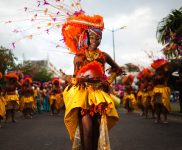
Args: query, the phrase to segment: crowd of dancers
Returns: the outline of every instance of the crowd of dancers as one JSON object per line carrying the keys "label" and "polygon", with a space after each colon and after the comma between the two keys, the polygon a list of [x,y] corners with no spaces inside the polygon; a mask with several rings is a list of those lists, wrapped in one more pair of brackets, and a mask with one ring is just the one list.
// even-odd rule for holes
{"label": "crowd of dancers", "polygon": [[[43,83],[41,84],[38,82],[33,82],[30,76],[25,76],[20,83],[19,77],[16,73],[12,72],[10,72],[4,75],[5,83],[6,84],[1,85],[0,90],[0,121],[5,119],[5,122],[16,122],[15,117],[16,110],[17,111],[21,111],[25,119],[30,119],[32,118],[34,114],[38,113],[39,114],[43,112],[50,112],[50,115],[55,115],[60,113],[60,109],[63,108],[64,104],[63,102],[62,91],[64,86],[60,80],[59,78],[53,78],[52,81]],[[2,79],[2,75],[0,72],[0,76]],[[0,127],[2,127],[1,123]]]}
{"label": "crowd of dancers", "polygon": [[[139,72],[137,76],[136,75],[137,80],[136,85],[138,86],[137,91],[132,85],[135,77],[131,75],[127,75],[122,78],[122,86],[114,85],[112,89],[112,97],[115,103],[115,106],[118,107],[120,103],[129,113],[135,110],[139,110],[142,116],[148,117],[150,111],[152,118],[155,118],[155,123],[161,123],[159,122],[167,123],[167,115],[170,110],[170,89],[167,85],[168,75],[168,63],[165,59],[160,59],[155,61],[151,65],[154,69],[145,68]],[[61,109],[64,105],[63,97],[62,93],[65,86],[64,82],[62,83],[59,78],[53,78],[52,81],[46,82],[41,84],[37,82],[33,82],[30,76],[25,76],[20,83],[19,77],[16,73],[10,72],[4,75],[5,85],[0,87],[0,120],[4,120],[7,122],[15,122],[15,113],[17,110],[22,112],[24,118],[32,118],[35,113],[50,112],[51,115],[59,114]],[[164,118],[165,119],[161,120],[161,115],[163,114]],[[121,92],[119,87],[124,87]],[[1,79],[3,74],[0,74]]]}
{"label": "crowd of dancers", "polygon": [[[133,87],[134,76],[130,75],[124,76],[122,81],[124,86],[124,95],[119,97],[122,97],[122,106],[129,112],[136,110],[141,112],[141,116],[146,116],[144,117],[148,118],[149,112],[155,120],[155,123],[168,123],[167,116],[169,114],[170,110],[170,104],[171,92],[170,88],[167,83],[168,82],[169,72],[169,63],[167,60],[163,59],[159,59],[154,61],[151,65],[152,68],[145,68],[140,71],[136,77],[137,79],[136,86],[137,84],[137,89]],[[116,88],[115,93],[119,95],[122,92],[119,92],[119,88]],[[162,120],[162,116],[163,114],[163,118]]]}

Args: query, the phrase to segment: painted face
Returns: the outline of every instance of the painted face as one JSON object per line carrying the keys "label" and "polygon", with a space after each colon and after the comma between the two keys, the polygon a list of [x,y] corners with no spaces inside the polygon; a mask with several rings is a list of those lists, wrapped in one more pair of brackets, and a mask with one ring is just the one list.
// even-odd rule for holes
{"label": "painted face", "polygon": [[96,50],[97,48],[100,44],[102,37],[103,36],[97,35],[96,34],[91,32],[89,35],[90,45],[89,43],[89,48],[87,49],[92,50]]}

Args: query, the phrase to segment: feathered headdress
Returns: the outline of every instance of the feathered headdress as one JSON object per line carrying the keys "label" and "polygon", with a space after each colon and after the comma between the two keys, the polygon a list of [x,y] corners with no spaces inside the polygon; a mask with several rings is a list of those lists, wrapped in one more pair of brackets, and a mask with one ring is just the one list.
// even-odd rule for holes
{"label": "feathered headdress", "polygon": [[163,66],[169,62],[165,59],[157,59],[156,61],[155,59],[151,65],[152,68],[157,69]]}
{"label": "feathered headdress", "polygon": [[139,73],[137,76],[138,79],[143,79],[147,77],[148,76],[150,76],[154,75],[154,71],[150,70],[152,69],[145,68],[140,72]]}
{"label": "feathered headdress", "polygon": [[52,83],[53,85],[57,83],[60,85],[60,79],[58,77],[54,77],[52,80]]}
{"label": "feathered headdress", "polygon": [[15,78],[17,81],[19,79],[18,75],[12,72],[9,72],[11,73],[7,73],[5,76],[5,79]]}
{"label": "feathered headdress", "polygon": [[[24,7],[24,11],[29,14],[33,14],[30,20],[31,28],[35,29],[34,33],[32,33],[23,37],[22,39],[33,39],[35,35],[39,35],[45,32],[48,36],[52,31],[55,33],[59,33],[60,35],[60,30],[62,27],[62,31],[63,39],[59,39],[58,43],[59,42],[63,40],[72,53],[77,53],[81,51],[82,47],[86,46],[87,44],[87,33],[84,31],[89,29],[96,28],[102,31],[104,27],[103,19],[102,17],[98,15],[90,16],[86,15],[80,4],[81,0],[68,0],[70,1],[62,0],[36,0],[36,3],[31,7]],[[26,28],[21,29],[21,31],[19,28],[14,30],[13,32],[17,33],[21,32],[26,31]],[[18,40],[11,43],[14,49],[17,41],[22,40],[20,39]],[[56,48],[61,47],[55,40],[53,43],[56,44]],[[11,21],[4,22],[9,24],[15,22],[10,20]],[[25,15],[25,19],[27,22],[27,15]]]}
{"label": "feathered headdress", "polygon": [[129,76],[125,76],[122,81],[124,85],[125,84],[130,84],[131,85],[133,83],[134,79],[135,78],[131,75],[127,75]]}
{"label": "feathered headdress", "polygon": [[22,86],[25,82],[29,82],[31,85],[32,81],[31,77],[27,76],[26,75],[22,81]]}
{"label": "feathered headdress", "polygon": [[77,53],[81,51],[79,50],[87,44],[80,44],[80,41],[85,41],[87,38],[86,32],[85,31],[90,29],[90,30],[95,31],[91,29],[93,28],[99,29],[102,31],[104,27],[103,19],[101,16],[97,15],[92,16],[88,16],[82,13],[76,16],[75,15],[67,19],[66,23],[64,24],[62,28],[62,32],[65,43],[72,53]]}

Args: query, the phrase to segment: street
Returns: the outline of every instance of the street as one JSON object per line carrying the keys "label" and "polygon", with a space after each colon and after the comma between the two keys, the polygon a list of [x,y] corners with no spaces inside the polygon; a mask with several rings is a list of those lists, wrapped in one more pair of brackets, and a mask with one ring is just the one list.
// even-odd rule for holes
{"label": "street", "polygon": [[[111,150],[182,150],[182,120],[170,118],[168,124],[154,124],[154,119],[146,119],[141,117],[136,113],[131,113],[129,114],[122,110],[120,107],[118,111],[120,116],[120,120],[116,126],[109,132],[110,136]],[[65,127],[63,118],[64,118],[63,112],[58,116],[50,116],[47,112],[39,115],[35,115],[33,119],[24,119],[20,113],[17,114],[17,123],[3,123],[4,127],[0,131],[0,150],[71,150],[71,143],[67,131]]]}

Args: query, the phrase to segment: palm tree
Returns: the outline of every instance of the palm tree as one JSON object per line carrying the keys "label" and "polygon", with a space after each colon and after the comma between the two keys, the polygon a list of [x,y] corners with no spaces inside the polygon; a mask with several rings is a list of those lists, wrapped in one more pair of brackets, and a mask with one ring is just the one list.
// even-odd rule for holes
{"label": "palm tree", "polygon": [[182,7],[180,7],[178,11],[177,9],[171,11],[171,13],[166,17],[161,20],[158,25],[157,29],[157,33],[156,35],[159,43],[161,43],[164,45],[163,52],[167,59],[171,59],[178,58],[180,54],[181,56],[182,54],[182,18]]}

